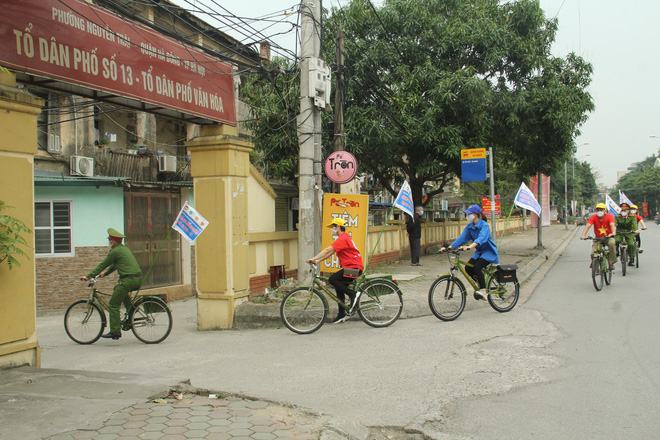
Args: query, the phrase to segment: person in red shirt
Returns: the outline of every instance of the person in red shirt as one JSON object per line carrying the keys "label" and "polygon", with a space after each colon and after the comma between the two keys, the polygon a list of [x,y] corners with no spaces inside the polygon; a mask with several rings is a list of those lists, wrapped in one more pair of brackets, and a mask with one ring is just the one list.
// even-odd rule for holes
{"label": "person in red shirt", "polygon": [[[343,218],[335,218],[327,227],[332,228],[332,235],[336,237],[335,241],[312,259],[306,260],[310,264],[317,264],[336,253],[342,268],[329,277],[329,282],[335,289],[337,296],[340,301],[344,302],[347,294],[351,299],[351,304],[350,314],[357,303],[361,293],[353,290],[348,287],[364,270],[361,254],[350,236],[346,231],[345,222]],[[336,323],[344,322],[348,317],[343,307],[339,307],[338,316],[332,321]],[[347,276],[344,269],[354,269],[358,272],[353,276]]]}
{"label": "person in red shirt", "polygon": [[[614,216],[606,212],[607,207],[603,202],[596,205],[596,214],[589,218],[580,239],[585,240],[588,231],[593,224],[596,237],[601,238],[607,238],[604,241],[609,250],[608,260],[610,269],[614,269],[614,265],[617,261],[615,243],[616,228]],[[597,250],[597,245],[595,242],[592,246],[592,254]]]}
{"label": "person in red shirt", "polygon": [[[632,205],[630,209],[630,214],[636,216],[638,227],[639,225],[641,230],[646,230],[647,228],[643,220],[643,217],[638,214],[638,209],[637,205]],[[639,253],[643,253],[643,249],[641,247],[641,241],[640,232],[639,228],[636,232],[635,239],[636,240]]]}

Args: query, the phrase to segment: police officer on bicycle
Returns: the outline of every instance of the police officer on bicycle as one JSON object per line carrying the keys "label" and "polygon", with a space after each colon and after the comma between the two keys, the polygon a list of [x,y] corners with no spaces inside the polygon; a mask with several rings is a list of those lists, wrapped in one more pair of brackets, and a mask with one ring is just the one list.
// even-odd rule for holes
{"label": "police officer on bicycle", "polygon": [[[142,281],[142,274],[138,263],[129,248],[122,244],[122,242],[125,236],[113,228],[107,229],[110,250],[105,259],[91,272],[86,276],[81,276],[80,279],[86,281],[98,275],[102,278],[109,275],[116,270],[119,276],[118,284],[114,287],[113,294],[108,304],[110,323],[110,328],[109,333],[102,335],[103,338],[111,338],[115,340],[121,337],[120,305],[123,303],[128,312],[131,305],[129,293],[140,288]],[[107,267],[107,271],[103,272]]]}

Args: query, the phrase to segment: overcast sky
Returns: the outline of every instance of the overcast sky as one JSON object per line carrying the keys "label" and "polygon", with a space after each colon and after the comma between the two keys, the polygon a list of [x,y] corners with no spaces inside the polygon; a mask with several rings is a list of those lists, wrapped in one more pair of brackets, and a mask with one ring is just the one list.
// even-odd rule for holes
{"label": "overcast sky", "polygon": [[[578,147],[577,160],[588,161],[599,175],[598,182],[612,186],[616,183],[617,171],[623,171],[633,164],[659,152],[660,143],[660,0],[540,0],[541,5],[548,17],[558,17],[559,29],[553,51],[555,56],[564,56],[571,51],[580,55],[594,66],[593,82],[589,88],[594,100],[596,108],[582,128],[582,135],[575,140]],[[183,7],[191,8],[191,4],[207,4],[212,10],[221,11],[220,4],[239,17],[259,18],[277,12],[298,7],[300,0],[247,0],[230,2],[226,0],[172,0]],[[262,32],[266,35],[290,31],[292,25],[254,22],[254,27],[271,26]],[[292,50],[297,49],[293,31],[286,35],[273,37],[274,42]],[[324,0],[323,7],[345,6],[349,0]],[[287,18],[282,14],[275,19],[287,19],[296,22],[298,17],[294,14]],[[245,36],[233,35],[243,41]]]}

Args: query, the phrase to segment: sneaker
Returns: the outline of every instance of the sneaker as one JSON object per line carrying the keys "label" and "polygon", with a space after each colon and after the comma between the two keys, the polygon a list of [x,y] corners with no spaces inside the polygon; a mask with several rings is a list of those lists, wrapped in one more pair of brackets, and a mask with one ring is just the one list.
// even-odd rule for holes
{"label": "sneaker", "polygon": [[351,314],[358,303],[360,296],[361,298],[362,292],[358,291],[355,296],[356,297],[352,300],[352,304],[351,307],[349,311],[349,314]]}
{"label": "sneaker", "polygon": [[640,254],[644,252],[644,250],[640,247],[638,250],[638,251]]}
{"label": "sneaker", "polygon": [[477,299],[487,300],[487,294],[485,290],[486,289],[481,289],[474,292],[474,297]]}
{"label": "sneaker", "polygon": [[635,265],[632,261],[628,263],[628,266],[634,266]]}
{"label": "sneaker", "polygon": [[332,322],[332,324],[336,324],[344,322],[348,319],[349,319],[349,316],[347,315],[338,315]]}

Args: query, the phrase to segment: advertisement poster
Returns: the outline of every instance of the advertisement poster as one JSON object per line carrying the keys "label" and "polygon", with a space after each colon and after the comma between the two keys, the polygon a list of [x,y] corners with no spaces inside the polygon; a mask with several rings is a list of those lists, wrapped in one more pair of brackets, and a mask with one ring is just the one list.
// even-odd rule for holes
{"label": "advertisement poster", "polygon": [[[326,227],[335,218],[339,217],[345,220],[346,224],[346,231],[351,237],[360,252],[364,265],[368,259],[366,246],[367,242],[368,214],[369,195],[341,194],[336,194],[326,193],[323,200],[322,235],[322,249],[326,248],[332,244],[335,238],[331,235],[331,229]],[[320,268],[322,272],[337,272],[340,268],[338,259],[336,254],[322,262]]]}
{"label": "advertisement poster", "polygon": [[[550,226],[550,177],[548,176],[542,175],[542,199],[540,202],[542,210],[542,227]],[[530,188],[534,195],[538,196],[538,179],[536,175],[530,178]],[[531,213],[532,227],[538,227],[538,217],[535,213]]]}

